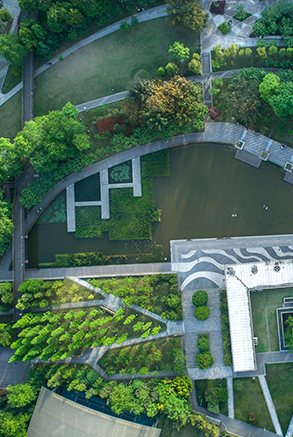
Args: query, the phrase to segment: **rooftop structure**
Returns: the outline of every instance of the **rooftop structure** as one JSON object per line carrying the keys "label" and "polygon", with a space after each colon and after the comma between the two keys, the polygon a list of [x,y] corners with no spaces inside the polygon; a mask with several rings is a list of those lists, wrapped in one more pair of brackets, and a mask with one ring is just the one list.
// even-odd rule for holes
{"label": "rooftop structure", "polygon": [[104,414],[83,406],[67,399],[43,387],[42,386],[27,433],[28,437],[50,437],[54,436],[63,437],[96,437],[100,436],[107,437],[159,437],[161,430],[159,429],[142,425]]}
{"label": "rooftop structure", "polygon": [[233,367],[235,372],[252,371],[256,369],[256,361],[252,319],[251,312],[250,291],[289,286],[293,283],[293,260],[285,260],[283,261],[277,261],[258,263],[252,263],[232,265],[226,265],[225,270],[226,284],[229,318],[231,345],[233,360]]}

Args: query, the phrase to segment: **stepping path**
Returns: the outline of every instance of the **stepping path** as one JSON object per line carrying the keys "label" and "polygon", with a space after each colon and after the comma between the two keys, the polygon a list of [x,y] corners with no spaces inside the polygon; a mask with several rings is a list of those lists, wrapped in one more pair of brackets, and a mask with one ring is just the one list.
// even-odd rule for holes
{"label": "stepping path", "polygon": [[267,383],[265,376],[261,375],[260,377],[259,375],[259,381],[266,401],[271,418],[277,435],[283,436],[283,434],[279,421],[271,396]]}

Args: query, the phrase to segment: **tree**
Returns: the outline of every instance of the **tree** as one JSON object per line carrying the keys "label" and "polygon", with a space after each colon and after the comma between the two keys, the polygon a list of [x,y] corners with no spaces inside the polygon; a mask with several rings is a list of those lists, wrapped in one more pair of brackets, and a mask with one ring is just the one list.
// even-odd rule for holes
{"label": "tree", "polygon": [[29,404],[35,400],[36,396],[32,388],[29,384],[17,384],[19,385],[9,386],[6,389],[7,393],[7,401],[8,405],[12,408],[21,408]]}
{"label": "tree", "polygon": [[87,135],[83,124],[76,120],[76,111],[69,102],[64,107],[64,112],[52,111],[47,116],[36,117],[34,120],[27,122],[22,132],[21,130],[15,139],[15,143],[16,147],[23,142],[27,144],[29,149],[35,152],[31,157],[31,162],[35,169],[40,172],[49,173],[57,169],[61,163],[73,159],[78,159],[82,152],[89,148],[88,133]]}
{"label": "tree", "polygon": [[0,17],[1,19],[4,23],[10,21],[12,19],[11,15],[7,9],[8,8],[2,8],[4,9],[0,9]]}
{"label": "tree", "polygon": [[275,95],[274,95],[270,98],[269,103],[273,110],[275,114],[279,117],[288,117],[289,115],[293,115],[293,82],[286,82],[281,84],[279,94]]}
{"label": "tree", "polygon": [[206,26],[208,15],[202,8],[198,0],[169,0],[167,9],[170,19],[172,25],[179,25],[193,33],[199,33]]}
{"label": "tree", "polygon": [[196,358],[196,362],[197,366],[201,369],[207,369],[211,367],[214,363],[214,360],[210,352],[202,352],[204,353],[199,353]]}
{"label": "tree", "polygon": [[291,351],[292,349],[293,351],[293,317],[291,316],[289,316],[286,322],[287,327],[286,328],[285,333],[285,337],[286,345],[288,345]]}
{"label": "tree", "polygon": [[192,297],[192,301],[193,305],[198,306],[202,306],[207,304],[208,300],[208,295],[206,291],[202,290],[199,290],[195,292]]}
{"label": "tree", "polygon": [[11,308],[13,301],[13,295],[12,284],[7,282],[5,283],[0,283],[0,311],[7,311]]}
{"label": "tree", "polygon": [[120,30],[123,32],[126,32],[130,27],[129,23],[125,21],[123,22],[122,22],[120,26]]}
{"label": "tree", "polygon": [[230,117],[234,117],[236,121],[246,126],[250,126],[258,120],[264,108],[264,104],[260,97],[259,90],[259,83],[253,80],[245,80],[242,76],[233,78],[228,87],[226,92],[222,98],[222,102],[223,108]]}
{"label": "tree", "polygon": [[183,62],[189,58],[190,52],[189,48],[184,46],[183,44],[177,41],[175,41],[172,46],[169,47],[169,51],[168,52],[173,55],[175,59],[179,59],[181,63],[182,62]]}
{"label": "tree", "polygon": [[[272,73],[268,73],[264,78],[260,84],[259,87],[260,96],[268,103],[271,97],[278,94],[280,91],[280,78],[276,75]],[[274,47],[273,45],[271,48]]]}
{"label": "tree", "polygon": [[22,68],[23,60],[27,53],[27,51],[20,41],[18,35],[9,33],[11,34],[5,34],[0,37],[0,54],[11,64],[13,71],[15,75],[19,74]]}
{"label": "tree", "polygon": [[27,435],[26,431],[29,418],[27,415],[20,414],[16,416],[9,412],[0,411],[0,435],[4,437],[26,437]]}
{"label": "tree", "polygon": [[27,11],[29,14],[37,12],[38,8],[37,9],[38,1],[39,0],[19,0],[18,4],[19,4],[20,9],[23,10]]}

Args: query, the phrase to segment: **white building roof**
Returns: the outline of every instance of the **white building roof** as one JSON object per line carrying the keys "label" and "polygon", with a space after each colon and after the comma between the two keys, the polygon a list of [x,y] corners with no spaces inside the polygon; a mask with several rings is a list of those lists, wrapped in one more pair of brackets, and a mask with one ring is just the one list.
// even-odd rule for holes
{"label": "white building roof", "polygon": [[233,358],[233,367],[235,372],[251,371],[256,369],[255,347],[253,340],[253,329],[250,300],[250,290],[257,289],[264,289],[280,287],[292,285],[293,281],[293,260],[285,260],[283,261],[278,261],[258,263],[252,263],[233,265],[227,265],[225,269],[227,297],[232,354]]}

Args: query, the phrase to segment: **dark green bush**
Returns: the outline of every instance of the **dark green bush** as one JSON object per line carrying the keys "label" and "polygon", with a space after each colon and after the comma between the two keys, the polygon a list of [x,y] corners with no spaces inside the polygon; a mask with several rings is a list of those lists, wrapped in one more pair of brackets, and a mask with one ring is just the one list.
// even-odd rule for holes
{"label": "dark green bush", "polygon": [[203,321],[205,320],[209,317],[210,313],[210,309],[206,306],[199,306],[201,307],[197,307],[194,312],[194,316],[198,319],[196,320]]}
{"label": "dark green bush", "polygon": [[199,290],[195,292],[192,297],[192,301],[193,305],[198,306],[203,306],[207,304],[208,300],[208,295],[206,291],[202,290]]}
{"label": "dark green bush", "polygon": [[200,334],[199,336],[199,340],[197,342],[197,346],[200,351],[201,352],[205,352],[209,351],[209,338],[208,334]]}
{"label": "dark green bush", "polygon": [[225,289],[220,292],[220,306],[221,316],[222,332],[223,342],[224,360],[225,366],[229,367],[233,365],[232,358],[231,348],[230,335],[229,325],[228,310],[226,293]]}
{"label": "dark green bush", "polygon": [[218,28],[221,32],[221,33],[225,35],[226,34],[230,31],[230,27],[228,23],[227,22],[223,22]]}
{"label": "dark green bush", "polygon": [[197,366],[201,369],[207,369],[211,367],[214,363],[214,360],[210,352],[202,352],[204,353],[199,353],[196,358],[196,362]]}

